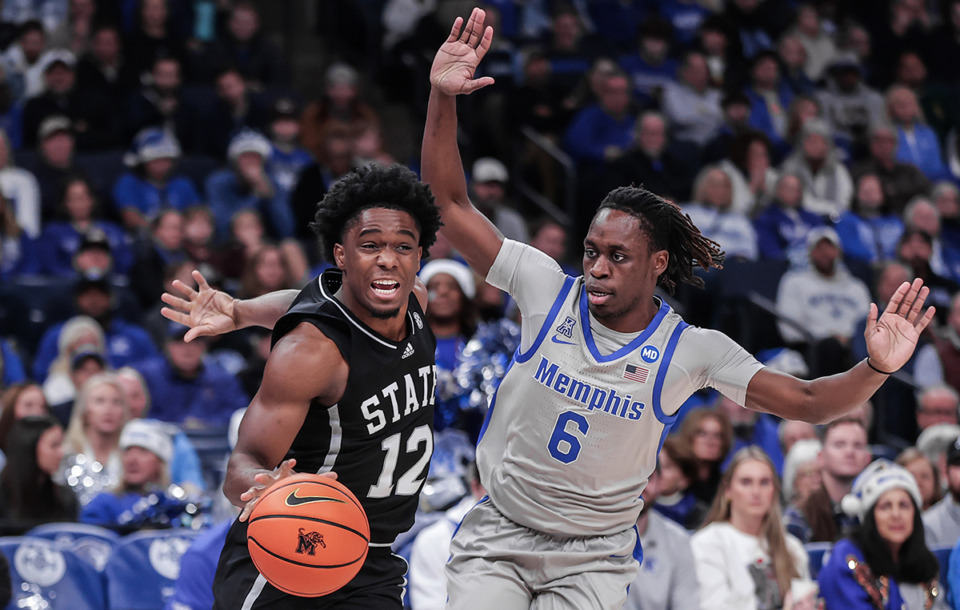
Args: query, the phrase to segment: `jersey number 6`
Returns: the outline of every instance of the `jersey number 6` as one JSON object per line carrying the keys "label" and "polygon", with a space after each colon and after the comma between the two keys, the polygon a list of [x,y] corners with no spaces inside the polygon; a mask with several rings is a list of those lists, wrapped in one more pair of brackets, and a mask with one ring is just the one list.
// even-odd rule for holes
{"label": "jersey number 6", "polygon": [[[399,477],[396,484],[396,494],[402,496],[412,496],[418,492],[426,476],[428,466],[433,450],[433,436],[429,426],[423,425],[414,429],[406,443],[406,453],[411,454],[417,451],[421,445],[425,444],[423,453],[418,461]],[[394,488],[393,479],[399,458],[401,443],[401,437],[399,432],[388,437],[382,441],[381,446],[386,453],[383,468],[376,484],[369,487],[367,498],[384,498],[390,496]]]}
{"label": "jersey number 6", "polygon": [[589,429],[589,423],[583,415],[571,411],[567,411],[560,414],[547,447],[552,457],[565,464],[569,464],[576,460],[581,450],[581,444],[575,432],[584,437]]}

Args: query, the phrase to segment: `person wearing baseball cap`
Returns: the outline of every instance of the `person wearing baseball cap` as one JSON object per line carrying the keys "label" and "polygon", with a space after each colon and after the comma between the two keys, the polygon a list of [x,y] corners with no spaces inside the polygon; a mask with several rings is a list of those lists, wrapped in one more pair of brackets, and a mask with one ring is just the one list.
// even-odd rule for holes
{"label": "person wearing baseball cap", "polygon": [[[151,504],[155,506],[164,502],[170,485],[170,462],[173,456],[173,442],[167,426],[161,422],[135,419],[125,423],[119,441],[119,448],[121,452],[122,471],[119,484],[115,490],[104,491],[94,497],[80,512],[80,522],[103,526],[139,525],[158,515],[143,509]],[[156,495],[157,501],[151,501],[150,495]]]}
{"label": "person wearing baseball cap", "polygon": [[271,142],[261,132],[251,129],[243,129],[230,140],[227,155],[232,167],[212,173],[206,181],[206,190],[219,234],[225,238],[229,233],[230,222],[236,212],[246,209],[256,209],[267,223],[268,230],[273,238],[281,239],[293,236],[295,223],[287,191],[281,188],[267,166],[272,150]]}
{"label": "person wearing baseball cap", "polygon": [[841,504],[844,512],[859,519],[859,526],[834,545],[829,558],[819,574],[820,595],[828,608],[876,608],[880,609],[931,608],[940,592],[938,584],[939,566],[936,558],[927,546],[919,508],[922,504],[920,490],[913,476],[905,468],[885,459],[877,459],[855,479],[851,493],[845,496]]}
{"label": "person wearing baseball cap", "polygon": [[173,173],[175,166],[181,155],[181,147],[173,134],[157,127],[150,127],[142,130],[137,134],[124,158],[124,162],[131,169],[120,176],[113,188],[113,197],[117,207],[121,212],[124,225],[129,229],[134,230],[146,227],[165,208],[183,209],[201,203],[201,197],[190,179]]}
{"label": "person wearing baseball cap", "polygon": [[946,474],[947,492],[944,497],[923,514],[923,521],[927,543],[930,548],[953,547],[960,539],[960,436],[952,441],[946,451]]}

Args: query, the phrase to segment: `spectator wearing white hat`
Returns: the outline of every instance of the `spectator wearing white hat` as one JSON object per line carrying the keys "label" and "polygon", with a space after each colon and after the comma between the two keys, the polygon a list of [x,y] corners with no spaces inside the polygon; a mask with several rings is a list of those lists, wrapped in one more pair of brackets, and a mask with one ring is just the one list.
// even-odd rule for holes
{"label": "spectator wearing white hat", "polygon": [[28,100],[24,108],[23,121],[25,147],[36,146],[38,130],[44,119],[53,115],[63,114],[72,119],[78,149],[85,151],[101,150],[123,146],[121,127],[122,123],[117,101],[96,90],[87,90],[76,86],[76,60],[73,54],[64,50],[54,50],[45,56],[43,67],[44,89],[42,93]]}
{"label": "spectator wearing white hat", "polygon": [[159,422],[143,420],[131,420],[124,426],[119,440],[122,468],[119,482],[114,489],[101,492],[81,509],[80,522],[103,526],[139,525],[153,515],[149,502],[142,502],[151,493],[165,495],[170,484],[170,473],[169,464],[173,455],[173,442],[165,426]]}
{"label": "spectator wearing white hat", "polygon": [[126,227],[131,230],[138,230],[148,226],[164,208],[172,208],[182,211],[188,207],[200,203],[201,197],[188,177],[174,175],[175,166],[181,155],[181,148],[174,135],[160,128],[151,127],[141,130],[133,140],[130,151],[124,156],[124,162],[131,169],[120,176],[113,187],[113,199]]}
{"label": "spectator wearing white hat", "polygon": [[438,431],[451,426],[462,427],[462,414],[457,401],[461,392],[454,380],[453,374],[460,361],[461,351],[477,328],[477,313],[472,300],[476,294],[476,286],[473,273],[464,263],[448,259],[438,259],[427,262],[420,271],[420,278],[428,290],[428,307],[426,311],[427,321],[437,340],[436,359],[438,374],[438,398],[435,416],[435,427]]}
{"label": "spectator wearing white hat", "polygon": [[881,608],[931,608],[938,594],[937,579],[939,571],[938,562],[927,546],[920,516],[921,495],[915,479],[906,469],[890,461],[881,459],[870,464],[856,479],[851,492],[841,502],[846,514],[859,518],[860,524],[849,536],[837,541],[826,564],[819,573],[820,593],[828,608],[843,608],[850,610]]}
{"label": "spectator wearing white hat", "polygon": [[[776,301],[778,310],[785,318],[779,322],[780,333],[787,343],[798,348],[815,347],[817,363],[808,362],[815,374],[828,374],[845,369],[845,362],[850,358],[850,345],[857,324],[871,303],[870,291],[864,283],[850,274],[842,265],[840,240],[835,230],[829,227],[818,227],[808,232],[807,243],[810,268],[786,273],[780,282]],[[798,330],[798,326],[807,330],[807,336]]]}
{"label": "spectator wearing white hat", "polygon": [[294,217],[287,195],[267,169],[266,162],[272,151],[270,141],[258,131],[245,128],[231,140],[228,149],[229,168],[215,172],[207,178],[205,186],[209,203],[214,216],[217,229],[221,236],[228,236],[231,219],[239,211],[249,209],[257,210],[266,222],[269,234],[276,239],[292,237],[295,227]]}
{"label": "spectator wearing white hat", "polygon": [[471,198],[477,208],[498,228],[505,238],[529,244],[529,231],[523,218],[515,209],[516,205],[507,198],[509,175],[507,168],[502,162],[492,157],[483,157],[475,161],[472,167],[470,187],[473,194]]}

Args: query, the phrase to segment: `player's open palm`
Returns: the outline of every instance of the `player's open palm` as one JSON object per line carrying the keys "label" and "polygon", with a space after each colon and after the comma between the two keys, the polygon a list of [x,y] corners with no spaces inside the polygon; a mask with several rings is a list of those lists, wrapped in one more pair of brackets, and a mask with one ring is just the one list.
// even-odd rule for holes
{"label": "player's open palm", "polygon": [[494,82],[493,78],[489,77],[474,78],[475,70],[491,45],[493,33],[492,28],[483,26],[485,15],[484,11],[475,7],[465,27],[462,17],[457,17],[448,38],[440,48],[434,60],[430,76],[432,86],[447,95],[469,94]]}
{"label": "player's open palm", "polygon": [[930,289],[924,285],[921,279],[916,279],[911,283],[904,282],[893,295],[883,313],[878,320],[878,307],[871,303],[865,333],[866,344],[871,364],[882,371],[894,372],[906,364],[913,353],[920,335],[930,322],[935,314],[935,307],[930,307],[923,313],[923,306]]}
{"label": "player's open palm", "polygon": [[160,299],[169,306],[162,308],[161,313],[166,318],[191,328],[184,337],[187,342],[199,336],[213,336],[226,333],[237,329],[234,305],[236,300],[226,293],[211,287],[199,271],[193,270],[193,276],[199,287],[195,290],[177,279],[173,283],[173,287],[182,294],[183,298],[165,292]]}

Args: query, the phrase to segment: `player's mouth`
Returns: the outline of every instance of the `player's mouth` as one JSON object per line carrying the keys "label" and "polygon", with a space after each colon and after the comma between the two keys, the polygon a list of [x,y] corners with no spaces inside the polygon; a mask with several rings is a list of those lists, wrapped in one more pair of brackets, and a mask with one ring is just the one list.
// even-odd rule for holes
{"label": "player's mouth", "polygon": [[400,287],[400,283],[392,280],[377,280],[371,283],[371,285],[374,293],[384,298],[392,298],[398,294]]}
{"label": "player's mouth", "polygon": [[607,302],[613,296],[612,293],[602,291],[600,290],[592,289],[587,291],[588,302],[592,305],[601,305]]}

